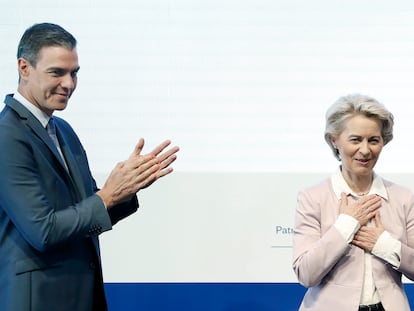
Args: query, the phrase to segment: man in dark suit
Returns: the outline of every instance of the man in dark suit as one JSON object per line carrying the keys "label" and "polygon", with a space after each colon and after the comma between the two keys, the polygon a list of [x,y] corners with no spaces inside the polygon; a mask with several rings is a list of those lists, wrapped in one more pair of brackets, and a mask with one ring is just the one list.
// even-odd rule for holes
{"label": "man in dark suit", "polygon": [[[76,311],[107,310],[101,270],[98,235],[112,228],[115,223],[135,212],[138,207],[136,193],[172,171],[170,165],[176,158],[178,147],[167,148],[171,142],[165,141],[148,154],[141,155],[145,142],[141,139],[128,159],[116,165],[102,188],[98,189],[90,171],[85,152],[77,136],[69,124],[62,119],[52,115],[55,110],[64,110],[76,86],[79,67],[75,38],[59,25],[45,23],[34,25],[26,30],[19,44],[18,57],[19,82],[17,93],[6,96],[5,106],[0,115],[0,231],[0,308],[4,311]],[[54,131],[57,137],[56,144],[53,137]],[[47,133],[50,128],[52,136]]]}

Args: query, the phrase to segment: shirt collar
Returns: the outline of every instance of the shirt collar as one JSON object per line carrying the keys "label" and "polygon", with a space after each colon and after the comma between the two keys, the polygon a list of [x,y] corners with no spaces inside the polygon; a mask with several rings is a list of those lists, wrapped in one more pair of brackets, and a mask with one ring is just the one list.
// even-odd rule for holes
{"label": "shirt collar", "polygon": [[47,114],[30,102],[25,98],[18,92],[16,92],[13,96],[13,98],[20,102],[23,106],[29,110],[39,121],[42,125],[44,127],[46,127],[50,118]]}
{"label": "shirt collar", "polygon": [[[355,192],[351,190],[351,189],[343,177],[343,176],[339,168],[331,177],[331,181],[334,192],[338,199],[340,199],[342,191],[348,195],[351,195],[355,197],[360,197]],[[374,177],[373,182],[369,191],[368,194],[375,194],[387,200],[388,200],[388,194],[383,181],[381,177],[380,177],[374,173]]]}

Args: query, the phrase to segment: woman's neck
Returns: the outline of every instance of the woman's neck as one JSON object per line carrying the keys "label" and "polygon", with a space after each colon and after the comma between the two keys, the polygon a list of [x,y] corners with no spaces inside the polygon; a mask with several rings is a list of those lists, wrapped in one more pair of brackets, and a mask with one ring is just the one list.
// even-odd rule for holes
{"label": "woman's neck", "polygon": [[358,195],[365,195],[369,192],[372,185],[374,175],[372,171],[372,173],[368,175],[356,175],[350,174],[343,170],[341,170],[342,175],[350,188],[350,189]]}

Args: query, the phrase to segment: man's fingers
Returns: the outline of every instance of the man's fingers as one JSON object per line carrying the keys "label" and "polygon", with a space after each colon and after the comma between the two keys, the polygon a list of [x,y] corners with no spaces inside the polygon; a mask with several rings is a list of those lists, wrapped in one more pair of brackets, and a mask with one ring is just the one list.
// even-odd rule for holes
{"label": "man's fingers", "polygon": [[157,179],[167,175],[171,173],[173,170],[173,168],[165,168],[167,169],[160,170],[157,175]]}
{"label": "man's fingers", "polygon": [[160,160],[160,162],[162,162],[171,157],[173,157],[175,161],[176,157],[174,154],[178,152],[180,147],[176,146],[168,150],[164,153],[158,156],[158,157]]}
{"label": "man's fingers", "polygon": [[158,157],[161,167],[161,169],[165,168],[168,166],[177,159],[176,151],[177,153],[178,149],[179,151],[178,146],[176,150],[172,150]]}
{"label": "man's fingers", "polygon": [[144,145],[144,139],[142,138],[140,138],[131,155],[130,154],[130,158],[132,158],[140,155],[143,149]]}
{"label": "man's fingers", "polygon": [[150,154],[152,154],[154,156],[158,156],[158,154],[160,154],[165,148],[171,144],[171,141],[170,140],[166,140],[163,142],[154,149]]}

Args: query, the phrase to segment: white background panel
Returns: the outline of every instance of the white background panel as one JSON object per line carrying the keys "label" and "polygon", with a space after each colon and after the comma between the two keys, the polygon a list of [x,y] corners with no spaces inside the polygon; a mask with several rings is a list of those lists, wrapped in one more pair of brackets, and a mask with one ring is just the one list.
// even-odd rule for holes
{"label": "white background panel", "polygon": [[395,138],[384,150],[376,171],[414,189],[413,134],[414,5],[412,1],[376,1],[220,0],[121,0],[117,1],[95,0],[58,1],[0,0],[0,94],[14,92],[17,84],[16,59],[17,44],[24,30],[33,23],[45,21],[59,23],[77,37],[80,60],[79,85],[66,111],[57,113],[72,124],[83,142],[98,183],[102,185],[114,164],[127,157],[140,137],[146,138],[146,152],[168,137],[182,148],[173,174],[139,194],[142,206],[138,213],[101,236],[106,281],[265,281],[286,282],[295,281],[291,268],[291,233],[297,190],[329,176],[338,166],[323,138],[325,110],[341,95],[358,92],[373,96],[385,104],[395,115]]}

